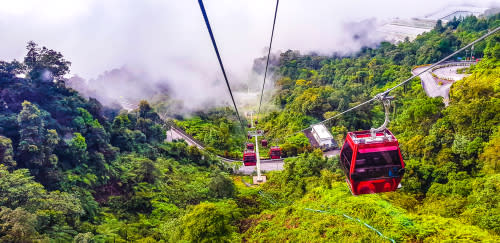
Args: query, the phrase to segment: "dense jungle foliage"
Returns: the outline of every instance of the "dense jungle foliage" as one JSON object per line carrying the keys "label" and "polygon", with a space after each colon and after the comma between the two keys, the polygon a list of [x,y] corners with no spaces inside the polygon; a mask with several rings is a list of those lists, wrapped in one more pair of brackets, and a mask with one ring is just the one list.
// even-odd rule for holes
{"label": "dense jungle foliage", "polygon": [[[456,241],[463,240],[492,242],[500,240],[500,200],[498,193],[500,189],[499,170],[500,153],[498,149],[500,129],[500,34],[476,46],[481,52],[482,60],[468,70],[471,75],[452,85],[449,106],[445,107],[441,98],[428,98],[417,79],[392,93],[396,98],[396,110],[389,127],[399,140],[408,171],[402,182],[403,188],[394,193],[353,197],[350,194],[336,160],[323,162],[319,154],[310,154],[286,162],[284,171],[271,173],[271,179],[264,187],[281,205],[250,218],[252,225],[245,234],[249,241],[265,240],[318,241],[348,241],[353,238],[357,241],[387,241],[355,220],[349,220],[341,214],[359,218],[383,232],[386,236],[397,241]],[[500,19],[498,15],[487,20],[479,20],[473,17],[450,22],[445,26],[437,25],[433,31],[420,36],[414,41],[391,45],[383,42],[378,49],[366,49],[353,58],[336,58],[302,55],[290,51],[283,54],[278,71],[284,76],[277,82],[280,86],[276,101],[285,111],[271,113],[262,124],[276,138],[308,126],[312,121],[327,118],[359,103],[409,77],[414,66],[436,61],[500,24]],[[329,122],[333,133],[341,143],[347,131],[366,129],[383,122],[382,104],[373,104]],[[312,212],[306,208],[323,210],[328,213]]]}
{"label": "dense jungle foliage", "polygon": [[176,121],[177,125],[204,145],[207,150],[216,154],[229,158],[234,158],[238,159],[242,157],[242,152],[243,146],[247,138],[238,120],[233,119],[235,118],[234,112],[229,108],[218,108],[205,111],[201,111],[197,112],[187,119]]}
{"label": "dense jungle foliage", "polygon": [[[300,155],[285,161],[284,170],[267,173],[268,182],[260,187],[248,186],[249,177],[230,175],[232,169],[217,159],[212,153],[228,154],[240,148],[245,138],[234,119],[227,118],[225,109],[196,114],[177,124],[212,149],[201,151],[181,141],[165,142],[165,132],[169,127],[146,101],[141,102],[138,109],[130,112],[103,107],[96,99],[86,99],[65,86],[63,76],[69,71],[70,63],[59,52],[29,42],[24,61],[0,62],[0,242],[7,242],[239,242],[243,241],[284,242],[326,242],[353,241],[382,242],[391,239],[398,241],[500,241],[500,94],[500,34],[495,35],[474,47],[481,61],[467,71],[471,75],[452,85],[449,106],[445,107],[441,98],[427,98],[418,79],[395,91],[396,109],[390,127],[399,140],[408,170],[402,182],[403,188],[395,192],[354,197],[350,193],[336,158],[324,159],[320,151],[312,151],[305,136],[299,134],[282,139],[292,133],[357,104],[409,77],[414,66],[434,62],[473,40],[500,24],[500,14],[487,19],[467,18],[437,25],[433,31],[396,45],[383,43],[376,49],[367,48],[352,57],[325,57],[289,51],[281,54],[280,64],[272,69],[280,74],[275,101],[283,110],[266,114],[259,125],[276,143],[280,143],[286,155]],[[334,120],[328,125],[340,143],[348,130],[366,129],[384,120],[381,105],[372,104]],[[387,238],[382,237],[363,223],[373,226]]]}

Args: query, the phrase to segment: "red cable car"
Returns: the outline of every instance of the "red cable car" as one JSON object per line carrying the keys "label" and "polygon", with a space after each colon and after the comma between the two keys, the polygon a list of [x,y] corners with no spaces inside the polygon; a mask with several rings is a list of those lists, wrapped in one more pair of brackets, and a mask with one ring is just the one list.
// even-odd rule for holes
{"label": "red cable car", "polygon": [[254,150],[254,144],[252,143],[246,143],[246,149],[249,150]]}
{"label": "red cable car", "polygon": [[281,157],[281,148],[278,146],[271,146],[269,153],[270,158],[273,159],[280,159]]}
{"label": "red cable car", "polygon": [[343,170],[346,175],[346,179],[353,195],[385,192],[394,191],[398,188],[405,171],[405,165],[399,147],[398,141],[388,129],[383,130],[372,135],[370,131],[349,132],[342,148],[340,156],[340,163]]}
{"label": "red cable car", "polygon": [[261,144],[263,147],[267,147],[268,143],[268,141],[264,139],[262,141],[261,139]]}
{"label": "red cable car", "polygon": [[245,150],[243,156],[243,162],[245,166],[255,166],[257,161],[256,155],[254,151],[252,150]]}

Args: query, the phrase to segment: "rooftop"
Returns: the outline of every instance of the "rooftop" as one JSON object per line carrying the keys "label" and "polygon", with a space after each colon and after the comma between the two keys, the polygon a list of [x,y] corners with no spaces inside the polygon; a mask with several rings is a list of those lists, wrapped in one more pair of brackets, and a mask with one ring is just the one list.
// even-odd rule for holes
{"label": "rooftop", "polygon": [[321,139],[332,139],[333,137],[328,130],[323,124],[315,124],[317,125],[313,125],[312,128],[318,135]]}
{"label": "rooftop", "polygon": [[389,130],[385,129],[384,131],[376,133],[376,137],[372,137],[370,132],[369,130],[353,132],[348,133],[348,136],[350,136],[353,142],[357,144],[372,144],[381,143],[392,142],[396,142],[397,140],[394,136]]}

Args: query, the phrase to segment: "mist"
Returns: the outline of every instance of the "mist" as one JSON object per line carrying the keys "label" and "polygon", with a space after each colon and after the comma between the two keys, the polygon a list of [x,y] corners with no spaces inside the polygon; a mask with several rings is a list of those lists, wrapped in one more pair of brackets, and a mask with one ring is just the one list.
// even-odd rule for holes
{"label": "mist", "polygon": [[[3,1],[0,7],[0,60],[22,59],[26,52],[25,45],[30,39],[43,46],[59,51],[71,62],[71,83],[88,96],[97,96],[100,101],[108,105],[125,98],[134,101],[160,94],[167,94],[173,98],[181,100],[184,107],[189,110],[201,109],[229,103],[230,99],[207,31],[197,1],[113,0],[106,1],[92,0],[74,0],[70,1],[56,0],[39,1],[32,0]],[[420,17],[451,5],[466,5],[468,1],[443,0],[438,2],[429,0],[413,1],[387,0],[383,1],[366,1],[362,0],[344,1],[313,0],[309,1],[290,0],[280,2],[272,52],[276,55],[289,49],[298,50],[302,53],[314,52],[323,55],[335,53],[342,55],[352,54],[364,46],[374,47],[385,38],[376,32],[377,27],[395,17],[403,18]],[[262,68],[255,65],[255,59],[267,54],[274,11],[275,1],[263,0],[241,1],[219,0],[206,0],[205,5],[232,89],[239,92],[256,91],[262,84]],[[479,0],[474,2],[474,6],[483,7],[499,6],[498,1]],[[253,98],[236,95],[237,105],[251,105]],[[268,83],[272,88],[272,78]]]}

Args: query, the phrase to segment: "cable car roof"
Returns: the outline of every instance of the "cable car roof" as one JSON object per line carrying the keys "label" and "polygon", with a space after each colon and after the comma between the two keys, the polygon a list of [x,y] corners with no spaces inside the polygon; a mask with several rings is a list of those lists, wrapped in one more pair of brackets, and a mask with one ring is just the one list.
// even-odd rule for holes
{"label": "cable car roof", "polygon": [[397,140],[393,134],[386,128],[384,131],[376,133],[376,137],[372,137],[369,130],[353,132],[349,132],[347,136],[348,140],[349,140],[354,144],[356,144],[361,147],[374,147],[374,144],[377,148],[382,145],[385,146],[397,146]]}

